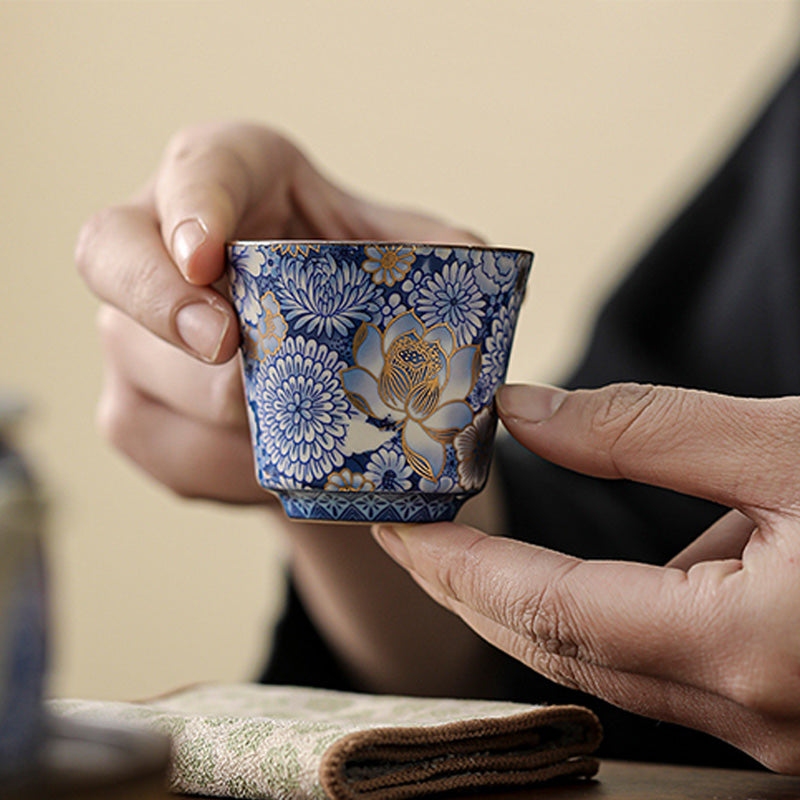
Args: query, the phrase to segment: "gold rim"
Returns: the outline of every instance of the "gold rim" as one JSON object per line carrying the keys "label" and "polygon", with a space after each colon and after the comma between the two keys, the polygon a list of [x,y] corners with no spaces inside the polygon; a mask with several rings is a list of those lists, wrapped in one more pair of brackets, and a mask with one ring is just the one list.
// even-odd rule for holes
{"label": "gold rim", "polygon": [[350,246],[411,247],[415,248],[424,247],[458,249],[472,251],[490,251],[534,255],[533,251],[522,248],[515,247],[437,242],[417,242],[390,240],[342,240],[312,239],[271,239],[267,240],[251,239],[242,240],[234,239],[226,242],[226,246],[260,246],[291,245],[298,246],[309,245],[318,247],[322,245],[327,246],[339,246],[346,245]]}

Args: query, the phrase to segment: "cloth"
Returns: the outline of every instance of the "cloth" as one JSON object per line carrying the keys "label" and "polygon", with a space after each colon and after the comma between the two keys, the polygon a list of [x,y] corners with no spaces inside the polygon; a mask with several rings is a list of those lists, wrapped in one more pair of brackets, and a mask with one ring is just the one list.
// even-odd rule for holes
{"label": "cloth", "polygon": [[177,792],[223,797],[281,800],[381,798],[391,800],[437,795],[450,791],[527,785],[557,777],[594,775],[598,764],[590,755],[602,737],[595,715],[580,707],[548,707],[494,702],[365,695],[304,688],[236,684],[199,686],[143,703],[126,703],[59,699],[49,703],[51,714],[94,720],[132,721],[145,724],[172,737],[171,789]]}
{"label": "cloth", "polygon": [[[744,396],[800,395],[800,72],[797,67],[785,79],[756,121],[697,194],[653,243],[601,311],[582,361],[563,385],[588,388],[625,380],[678,385]],[[571,473],[538,459],[508,437],[499,437],[494,467],[504,488],[510,536],[585,558],[620,559],[662,564],[693,540],[725,510],[712,504],[659,489],[618,481],[603,481]],[[552,684],[515,660],[498,654],[491,696],[520,701],[545,698],[552,703],[577,703],[594,709],[607,728],[599,756],[666,762],[754,768],[757,762],[710,736],[628,714],[587,695]],[[341,689],[355,688],[313,624],[290,585],[285,615],[274,636],[271,660],[262,677],[265,682],[294,680]],[[517,338],[515,347],[524,349],[527,343]],[[535,274],[529,291],[536,292]]]}

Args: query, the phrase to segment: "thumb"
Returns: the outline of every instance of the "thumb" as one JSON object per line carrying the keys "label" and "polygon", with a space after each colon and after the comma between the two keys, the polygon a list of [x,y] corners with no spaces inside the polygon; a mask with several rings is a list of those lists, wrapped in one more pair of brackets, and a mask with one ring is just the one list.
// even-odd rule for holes
{"label": "thumb", "polygon": [[498,412],[509,432],[533,452],[564,467],[599,477],[629,479],[712,500],[730,507],[772,510],[784,508],[797,491],[795,485],[800,459],[797,443],[800,438],[800,402],[798,398],[748,399],[677,388],[635,384],[614,384],[599,389],[568,392],[554,387],[515,385],[501,387],[497,396]]}

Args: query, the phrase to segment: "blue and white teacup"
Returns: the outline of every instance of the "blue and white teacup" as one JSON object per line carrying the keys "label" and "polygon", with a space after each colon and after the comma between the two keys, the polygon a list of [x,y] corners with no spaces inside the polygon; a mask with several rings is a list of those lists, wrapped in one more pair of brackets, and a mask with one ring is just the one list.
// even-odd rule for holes
{"label": "blue and white teacup", "polygon": [[426,522],[451,520],[465,500],[482,490],[487,478],[497,420],[492,398],[505,377],[512,340],[533,257],[529,251],[499,248],[374,242],[274,241],[234,241],[227,246],[231,295],[240,321],[246,395],[258,482],[277,495],[290,518],[346,522]]}

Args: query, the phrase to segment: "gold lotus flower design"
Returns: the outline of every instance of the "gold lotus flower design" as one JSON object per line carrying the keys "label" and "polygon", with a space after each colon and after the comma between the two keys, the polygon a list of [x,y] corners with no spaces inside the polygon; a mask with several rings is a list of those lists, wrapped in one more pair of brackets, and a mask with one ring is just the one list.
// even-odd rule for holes
{"label": "gold lotus flower design", "polygon": [[472,422],[473,412],[466,400],[476,381],[480,367],[480,350],[478,345],[467,345],[456,348],[453,332],[444,323],[427,328],[410,310],[394,318],[382,332],[373,324],[362,323],[354,338],[353,351],[355,366],[342,370],[341,377],[345,392],[354,406],[380,423],[401,430],[402,449],[412,469],[427,480],[438,480],[443,471],[446,457],[445,447],[455,436]]}

